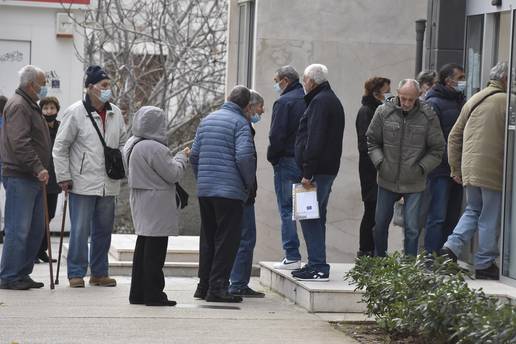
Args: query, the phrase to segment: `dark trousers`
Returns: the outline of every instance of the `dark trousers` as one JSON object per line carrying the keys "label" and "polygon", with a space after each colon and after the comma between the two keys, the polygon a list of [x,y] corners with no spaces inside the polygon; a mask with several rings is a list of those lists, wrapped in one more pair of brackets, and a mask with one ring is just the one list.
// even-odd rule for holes
{"label": "dark trousers", "polygon": [[[47,193],[46,198],[47,196],[48,211],[48,213],[49,223],[55,216],[57,206],[58,194],[54,193]],[[38,257],[46,251],[48,247],[46,231],[45,232],[40,249],[38,253]]]}
{"label": "dark trousers", "polygon": [[132,303],[142,303],[159,302],[168,297],[163,292],[165,285],[165,281],[163,272],[163,268],[167,251],[168,237],[157,237],[143,236],[139,235],[137,238],[133,260],[132,276],[131,281],[130,294],[129,298]]}
{"label": "dark trousers", "polygon": [[205,289],[218,290],[227,288],[229,281],[231,271],[240,242],[241,228],[243,212],[243,201],[224,198],[200,197],[199,199],[201,219],[200,246],[199,269],[200,286]]}
{"label": "dark trousers", "polygon": [[360,227],[360,231],[359,250],[362,252],[374,252],[374,241],[373,232],[375,225],[376,200],[370,201],[363,202],[364,206],[364,213],[361,222]]}

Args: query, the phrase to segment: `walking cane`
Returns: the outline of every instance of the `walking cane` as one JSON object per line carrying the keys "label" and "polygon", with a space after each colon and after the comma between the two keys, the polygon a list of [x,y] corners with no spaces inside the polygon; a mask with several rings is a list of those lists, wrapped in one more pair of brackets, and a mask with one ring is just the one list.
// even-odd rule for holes
{"label": "walking cane", "polygon": [[44,204],[45,220],[45,228],[47,236],[48,253],[49,259],[50,282],[50,288],[51,290],[55,289],[53,275],[52,256],[51,243],[50,232],[49,223],[48,206],[46,188],[46,183],[42,181],[43,191],[43,200]]}
{"label": "walking cane", "polygon": [[55,283],[57,286],[59,283],[59,275],[62,250],[64,235],[65,223],[67,208],[67,203],[68,193],[69,192],[65,191],[64,196],[64,200],[63,211],[61,229],[60,235],[59,252],[57,266],[56,276]]}

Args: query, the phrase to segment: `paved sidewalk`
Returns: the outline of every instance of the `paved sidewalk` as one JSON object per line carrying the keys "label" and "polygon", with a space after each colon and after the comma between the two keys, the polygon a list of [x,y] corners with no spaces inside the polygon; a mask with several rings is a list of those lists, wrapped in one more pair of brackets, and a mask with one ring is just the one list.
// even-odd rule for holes
{"label": "paved sidewalk", "polygon": [[[246,299],[242,304],[220,304],[194,300],[192,296],[197,283],[196,278],[166,278],[166,291],[170,299],[178,301],[177,307],[148,307],[128,304],[128,297],[130,281],[129,277],[118,277],[118,288],[88,287],[81,289],[69,289],[66,277],[66,266],[61,271],[60,283],[53,292],[48,288],[48,264],[38,264],[32,276],[35,280],[45,282],[45,287],[39,290],[21,291],[0,290],[0,343],[125,343],[186,343],[190,344],[233,343],[308,343],[343,344],[356,342],[333,328],[319,317],[289,303],[276,294],[268,292],[265,299]],[[253,279],[252,286],[261,289],[257,279]]]}

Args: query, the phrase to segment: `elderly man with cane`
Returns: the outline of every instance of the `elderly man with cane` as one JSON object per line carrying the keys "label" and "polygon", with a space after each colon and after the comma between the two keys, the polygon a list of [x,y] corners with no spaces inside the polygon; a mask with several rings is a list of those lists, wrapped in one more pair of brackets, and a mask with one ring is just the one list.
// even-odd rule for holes
{"label": "elderly man with cane", "polygon": [[4,110],[4,122],[1,132],[1,154],[3,162],[2,170],[4,186],[6,190],[5,215],[5,237],[4,246],[0,263],[0,289],[22,290],[44,287],[43,283],[32,280],[30,276],[44,235],[45,217],[44,203],[45,195],[43,185],[47,184],[49,177],[48,171],[50,160],[50,137],[47,125],[37,101],[46,96],[46,80],[44,71],[32,65],[27,65],[20,70],[20,84],[13,97],[9,99]]}

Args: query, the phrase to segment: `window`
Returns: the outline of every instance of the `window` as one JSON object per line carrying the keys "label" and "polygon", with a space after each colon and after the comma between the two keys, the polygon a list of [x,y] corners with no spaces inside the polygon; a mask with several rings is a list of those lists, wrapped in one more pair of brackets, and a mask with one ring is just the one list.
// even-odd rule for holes
{"label": "window", "polygon": [[255,7],[254,0],[240,0],[238,4],[239,8],[239,18],[238,41],[237,73],[237,83],[248,87],[252,86],[253,49],[254,35],[254,13]]}
{"label": "window", "polygon": [[467,99],[477,92],[481,89],[481,74],[482,66],[481,62],[483,39],[482,41],[483,33],[483,29],[484,15],[467,16],[466,39],[465,64],[465,68],[467,79],[466,93]]}

